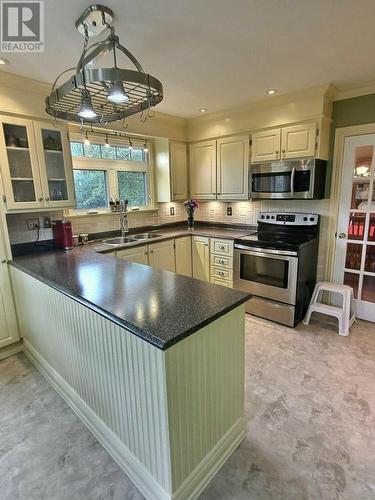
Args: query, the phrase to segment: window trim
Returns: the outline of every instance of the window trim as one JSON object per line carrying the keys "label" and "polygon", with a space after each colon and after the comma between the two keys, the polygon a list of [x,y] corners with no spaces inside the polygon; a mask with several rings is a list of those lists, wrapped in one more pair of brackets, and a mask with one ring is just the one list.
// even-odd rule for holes
{"label": "window trim", "polygon": [[[150,202],[146,205],[140,206],[137,212],[146,211],[153,211],[157,210],[155,202],[154,170],[153,155],[153,147],[152,142],[147,139],[149,152],[145,154],[146,161],[142,162],[132,160],[104,159],[81,157],[72,157],[73,169],[88,170],[103,170],[107,172],[107,191],[108,201],[113,196],[119,197],[117,171],[145,172],[146,176],[146,197]],[[72,208],[65,211],[66,216],[76,216],[95,215],[112,214],[109,208],[103,209],[82,209]],[[90,137],[92,143],[104,145],[105,143],[104,138],[92,134]],[[83,142],[82,135],[70,134],[69,142]],[[124,146],[123,141],[119,138],[111,138],[111,143],[120,146]],[[135,147],[145,144],[145,139],[140,139],[136,141],[132,139]],[[129,210],[131,213],[131,206]]]}

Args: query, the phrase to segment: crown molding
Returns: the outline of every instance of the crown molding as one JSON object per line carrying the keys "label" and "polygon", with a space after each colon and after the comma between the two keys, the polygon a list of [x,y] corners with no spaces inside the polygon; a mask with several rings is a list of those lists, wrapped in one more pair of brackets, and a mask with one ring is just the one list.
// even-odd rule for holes
{"label": "crown molding", "polygon": [[335,96],[334,97],[334,101],[336,101],[359,97],[364,95],[375,94],[375,82],[367,82],[369,83],[343,88],[336,88]]}
{"label": "crown molding", "polygon": [[234,115],[247,114],[260,109],[271,108],[276,106],[290,103],[294,101],[299,101],[314,97],[318,97],[325,98],[327,94],[332,94],[332,85],[329,83],[322,85],[311,87],[293,92],[280,95],[275,95],[256,101],[228,109],[210,113],[206,113],[203,115],[187,119],[189,124],[202,124],[206,122],[210,122],[228,118]]}

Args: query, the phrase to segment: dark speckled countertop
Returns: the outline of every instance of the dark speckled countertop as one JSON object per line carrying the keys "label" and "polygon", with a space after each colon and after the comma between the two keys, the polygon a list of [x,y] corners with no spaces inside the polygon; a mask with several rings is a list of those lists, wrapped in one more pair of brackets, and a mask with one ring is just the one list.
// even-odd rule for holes
{"label": "dark speckled countertop", "polygon": [[[15,257],[10,264],[81,303],[160,349],[164,350],[210,323],[246,301],[250,297],[246,293],[135,263],[129,262],[98,252],[119,250],[100,243],[93,243],[67,252],[55,250]],[[195,230],[194,234],[233,239],[250,232],[202,226]],[[188,234],[185,228],[174,228],[157,230],[164,235],[152,242]]]}

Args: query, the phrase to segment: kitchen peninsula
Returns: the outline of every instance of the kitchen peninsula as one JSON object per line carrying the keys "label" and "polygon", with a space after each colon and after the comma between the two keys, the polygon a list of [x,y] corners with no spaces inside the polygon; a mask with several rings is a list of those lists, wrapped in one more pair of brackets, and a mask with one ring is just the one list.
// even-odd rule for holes
{"label": "kitchen peninsula", "polygon": [[148,499],[195,499],[244,437],[243,414],[244,360],[244,302],[249,298],[248,294],[100,253],[106,246],[99,243],[77,248],[70,252],[54,251],[18,257],[12,262],[11,271],[20,325],[26,353],[95,435]]}

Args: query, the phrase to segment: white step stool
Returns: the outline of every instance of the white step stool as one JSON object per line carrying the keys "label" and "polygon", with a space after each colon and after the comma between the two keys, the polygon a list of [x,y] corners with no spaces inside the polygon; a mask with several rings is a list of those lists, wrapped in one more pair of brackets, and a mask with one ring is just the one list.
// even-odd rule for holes
{"label": "white step stool", "polygon": [[[349,335],[349,330],[356,319],[354,308],[353,293],[353,289],[349,286],[341,284],[326,282],[318,282],[315,287],[303,324],[308,325],[313,312],[317,312],[336,317],[339,323],[339,334],[343,336]],[[332,292],[343,296],[343,300],[342,308],[325,304],[318,302],[320,292]]]}

